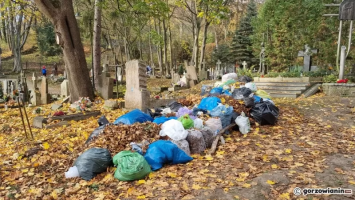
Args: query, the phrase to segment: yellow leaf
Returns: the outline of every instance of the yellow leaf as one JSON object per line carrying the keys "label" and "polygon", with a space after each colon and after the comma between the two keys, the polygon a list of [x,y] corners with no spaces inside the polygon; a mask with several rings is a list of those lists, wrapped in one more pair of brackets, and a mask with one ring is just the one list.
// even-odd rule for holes
{"label": "yellow leaf", "polygon": [[145,199],[146,198],[145,195],[140,195],[142,196],[138,196],[137,199]]}
{"label": "yellow leaf", "polygon": [[236,195],[237,196],[234,196],[235,199],[239,199],[240,197]]}
{"label": "yellow leaf", "polygon": [[112,174],[107,174],[103,179],[102,181],[104,182],[108,182],[113,180],[113,178]]}
{"label": "yellow leaf", "polygon": [[155,174],[154,173],[150,173],[149,176],[150,180],[151,179],[155,177]]}
{"label": "yellow leaf", "polygon": [[143,184],[147,181],[143,180],[140,180],[139,179],[138,184]]}
{"label": "yellow leaf", "polygon": [[169,172],[166,174],[172,178],[176,178],[177,175],[174,173]]}
{"label": "yellow leaf", "polygon": [[202,188],[198,185],[193,184],[192,189],[197,190],[201,189]]}
{"label": "yellow leaf", "polygon": [[292,149],[286,149],[285,152],[287,153],[291,153],[292,151]]}
{"label": "yellow leaf", "polygon": [[45,150],[49,149],[50,145],[46,142],[44,144],[43,142],[43,147]]}
{"label": "yellow leaf", "polygon": [[218,155],[222,155],[226,152],[224,151],[217,151],[216,154]]}
{"label": "yellow leaf", "polygon": [[241,186],[245,188],[250,188],[251,186],[251,184],[246,183]]}
{"label": "yellow leaf", "polygon": [[351,183],[349,184],[355,185],[355,181],[352,180],[347,182]]}
{"label": "yellow leaf", "polygon": [[275,164],[274,163],[271,167],[273,168],[271,169],[277,169],[279,167]]}
{"label": "yellow leaf", "polygon": [[26,173],[30,170],[27,168],[25,169],[20,170],[24,173]]}
{"label": "yellow leaf", "polygon": [[229,191],[229,188],[224,188],[224,191],[227,192]]}
{"label": "yellow leaf", "polygon": [[278,199],[283,200],[290,200],[290,196],[289,193],[284,193],[280,195]]}
{"label": "yellow leaf", "polygon": [[267,180],[267,183],[271,185],[274,185],[276,183],[270,180]]}
{"label": "yellow leaf", "polygon": [[58,195],[55,189],[51,194],[51,197],[54,199],[58,199]]}
{"label": "yellow leaf", "polygon": [[205,157],[205,161],[206,160],[210,161],[213,160],[213,157],[209,155],[206,155]]}
{"label": "yellow leaf", "polygon": [[225,98],[221,98],[222,105],[223,104],[226,102]]}

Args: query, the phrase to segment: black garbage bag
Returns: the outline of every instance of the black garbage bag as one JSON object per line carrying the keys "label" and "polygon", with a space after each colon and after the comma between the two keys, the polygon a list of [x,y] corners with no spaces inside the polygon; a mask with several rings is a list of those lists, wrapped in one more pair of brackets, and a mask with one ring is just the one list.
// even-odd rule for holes
{"label": "black garbage bag", "polygon": [[159,109],[147,109],[146,113],[144,113],[152,117],[153,118],[162,116],[161,111],[162,113],[162,109],[158,108]]}
{"label": "black garbage bag", "polygon": [[242,88],[234,89],[233,94],[232,92],[232,96],[235,100],[236,99],[240,100],[246,97],[249,97],[252,92],[249,88],[243,87]]}
{"label": "black garbage bag", "polygon": [[279,113],[279,109],[273,104],[271,102],[265,101],[266,102],[258,103],[252,108],[252,109],[250,113],[253,118],[261,125],[274,125],[276,124]]}
{"label": "black garbage bag", "polygon": [[251,97],[244,97],[243,99],[244,103],[247,108],[253,107],[255,104],[255,100],[253,96]]}
{"label": "black garbage bag", "polygon": [[105,116],[101,116],[98,120],[98,122],[99,126],[105,125],[110,123],[109,122]]}
{"label": "black garbage bag", "polygon": [[106,171],[108,167],[113,166],[112,158],[110,153],[108,149],[100,148],[92,148],[86,151],[77,158],[74,164],[77,168],[79,172],[80,177],[88,181],[95,177],[98,174]]}
{"label": "black garbage bag", "polygon": [[239,76],[239,80],[238,78],[239,82],[245,82],[246,83],[254,81],[249,77],[247,76],[241,76],[240,78]]}
{"label": "black garbage bag", "polygon": [[100,126],[93,131],[90,135],[86,142],[84,143],[86,144],[90,142],[93,138],[94,137],[98,136],[105,128],[107,125],[108,124]]}
{"label": "black garbage bag", "polygon": [[182,106],[183,108],[183,105],[175,101],[173,102],[172,102],[166,106],[169,107],[170,107],[171,111],[174,112],[178,112],[178,111]]}

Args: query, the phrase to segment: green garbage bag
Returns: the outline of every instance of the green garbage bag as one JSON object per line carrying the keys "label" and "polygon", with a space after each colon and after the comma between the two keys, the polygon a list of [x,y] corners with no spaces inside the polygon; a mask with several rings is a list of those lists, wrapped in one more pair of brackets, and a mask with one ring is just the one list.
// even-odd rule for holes
{"label": "green garbage bag", "polygon": [[121,151],[120,153],[116,154],[113,158],[113,162],[114,164],[117,168],[114,175],[115,178],[122,181],[130,181],[142,179],[146,176],[151,172],[151,169],[149,165],[143,156],[136,152],[126,151]]}
{"label": "green garbage bag", "polygon": [[237,82],[233,79],[231,79],[227,81],[221,85],[221,87],[226,86],[232,85],[233,84]]}
{"label": "green garbage bag", "polygon": [[190,118],[188,114],[182,116],[177,120],[179,121],[184,125],[182,126],[186,129],[189,129],[193,127],[194,127],[194,121]]}

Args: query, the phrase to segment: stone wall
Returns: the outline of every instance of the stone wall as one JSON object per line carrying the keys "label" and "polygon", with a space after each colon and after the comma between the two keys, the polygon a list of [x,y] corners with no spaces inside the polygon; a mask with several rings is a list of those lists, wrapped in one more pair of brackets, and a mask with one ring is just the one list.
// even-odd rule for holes
{"label": "stone wall", "polygon": [[322,85],[323,91],[327,96],[330,96],[355,97],[355,84],[334,83],[333,83],[325,83]]}

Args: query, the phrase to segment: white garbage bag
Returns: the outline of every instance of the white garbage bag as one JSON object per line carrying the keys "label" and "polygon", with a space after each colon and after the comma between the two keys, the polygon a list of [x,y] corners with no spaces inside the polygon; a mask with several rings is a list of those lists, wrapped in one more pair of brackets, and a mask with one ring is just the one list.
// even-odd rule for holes
{"label": "white garbage bag", "polygon": [[170,120],[163,123],[160,133],[159,134],[159,135],[165,137],[163,136],[167,136],[173,140],[177,141],[186,139],[187,135],[188,135],[188,131],[185,130],[181,122],[177,120]]}
{"label": "white garbage bag", "polygon": [[205,122],[205,124],[206,126],[211,129],[214,134],[217,135],[218,132],[222,130],[222,123],[220,118],[211,118],[209,119]]}
{"label": "white garbage bag", "polygon": [[238,75],[235,73],[229,73],[222,76],[222,82],[224,83],[228,81],[229,80],[233,80],[237,81],[238,79]]}
{"label": "white garbage bag", "polygon": [[197,117],[194,121],[194,128],[198,129],[202,129],[204,127],[203,122],[203,120],[198,118]]}
{"label": "white garbage bag", "polygon": [[248,117],[246,117],[244,112],[242,112],[241,115],[236,118],[235,123],[239,126],[239,130],[242,134],[246,134],[250,132],[250,122]]}
{"label": "white garbage bag", "polygon": [[257,87],[255,83],[253,82],[248,82],[250,83],[246,83],[245,86],[247,88],[248,88],[253,92],[257,91]]}

